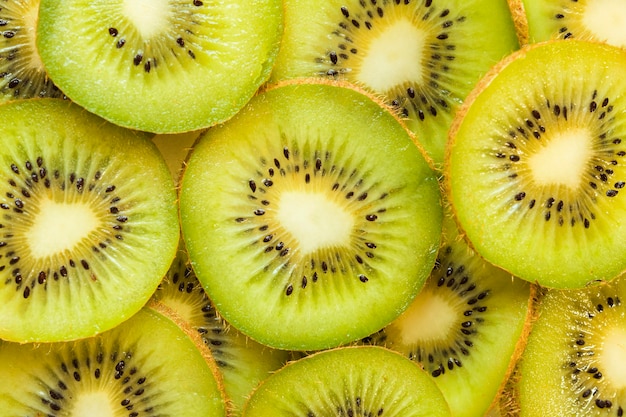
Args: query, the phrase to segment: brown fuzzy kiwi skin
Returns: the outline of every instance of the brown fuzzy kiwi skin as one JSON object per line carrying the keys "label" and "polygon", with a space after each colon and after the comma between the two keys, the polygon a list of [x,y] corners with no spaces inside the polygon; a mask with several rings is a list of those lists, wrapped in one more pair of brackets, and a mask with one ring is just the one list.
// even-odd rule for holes
{"label": "brown fuzzy kiwi skin", "polygon": [[176,311],[161,302],[152,299],[147,303],[147,307],[155,311],[164,316],[176,324],[186,335],[193,343],[201,354],[214,377],[217,383],[223,403],[225,404],[226,415],[231,417],[233,407],[226,394],[222,375],[209,348],[203,341],[199,333],[192,328]]}
{"label": "brown fuzzy kiwi skin", "polygon": [[530,42],[530,38],[528,22],[526,13],[524,5],[522,0],[508,0],[509,9],[513,18],[514,25],[519,43],[522,46],[528,45]]}

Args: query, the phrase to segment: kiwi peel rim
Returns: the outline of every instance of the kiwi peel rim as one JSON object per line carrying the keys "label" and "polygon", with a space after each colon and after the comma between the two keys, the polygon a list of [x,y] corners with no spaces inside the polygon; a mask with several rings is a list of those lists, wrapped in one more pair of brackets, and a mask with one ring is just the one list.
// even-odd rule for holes
{"label": "kiwi peel rim", "polygon": [[524,5],[522,0],[508,0],[509,7],[510,9],[519,43],[522,47],[528,45],[530,42],[530,38],[528,22],[526,13]]}

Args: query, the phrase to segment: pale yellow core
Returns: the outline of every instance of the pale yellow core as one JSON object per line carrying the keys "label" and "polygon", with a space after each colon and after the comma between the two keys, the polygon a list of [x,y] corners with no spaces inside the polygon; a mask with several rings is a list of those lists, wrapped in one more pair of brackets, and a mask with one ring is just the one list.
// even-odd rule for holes
{"label": "pale yellow core", "polygon": [[391,331],[400,336],[402,345],[414,345],[417,343],[445,341],[451,330],[457,321],[458,314],[446,299],[431,292],[421,292],[405,312],[393,322],[390,325]]}
{"label": "pale yellow core", "polygon": [[24,10],[24,29],[27,33],[27,37],[30,51],[30,67],[40,69],[43,71],[43,64],[36,45],[36,31],[38,23],[38,7],[26,7]]}
{"label": "pale yellow core", "polygon": [[414,26],[410,20],[402,19],[387,27],[373,39],[367,48],[359,69],[355,75],[357,80],[375,91],[382,93],[387,91],[399,84],[410,82],[420,84],[423,79],[422,65],[421,65],[426,35],[422,30]]}
{"label": "pale yellow core", "polygon": [[163,28],[167,26],[169,11],[169,0],[123,0],[122,14],[133,24],[140,35],[145,39],[149,38],[163,31]]}
{"label": "pale yellow core", "polygon": [[608,332],[604,340],[600,357],[604,377],[608,379],[615,390],[620,390],[626,388],[626,361],[623,360],[626,358],[626,329],[618,328],[614,328]]}
{"label": "pale yellow core", "polygon": [[40,211],[37,215],[28,233],[32,256],[41,258],[57,254],[71,249],[91,232],[99,227],[100,222],[88,204],[82,203],[68,203],[58,202],[48,199],[41,199]]}
{"label": "pale yellow core", "polygon": [[286,191],[281,194],[278,204],[277,220],[298,242],[298,246],[303,255],[311,253],[321,248],[348,246],[354,223],[353,216],[340,205],[328,199],[325,195],[312,192]]}
{"label": "pale yellow core", "polygon": [[87,416],[92,417],[114,417],[119,415],[113,408],[109,397],[106,393],[95,391],[97,392],[85,393],[80,393],[76,399],[73,409],[71,411],[70,417],[83,417]]}
{"label": "pale yellow core", "polygon": [[528,162],[534,181],[540,185],[561,185],[566,186],[572,189],[576,189],[579,184],[586,165],[590,158],[592,153],[590,145],[590,135],[588,131],[584,129],[572,129],[561,132],[547,141],[547,145],[534,154],[529,158]]}
{"label": "pale yellow core", "polygon": [[596,0],[587,2],[582,19],[583,23],[598,39],[616,46],[626,47],[626,2],[623,0]]}

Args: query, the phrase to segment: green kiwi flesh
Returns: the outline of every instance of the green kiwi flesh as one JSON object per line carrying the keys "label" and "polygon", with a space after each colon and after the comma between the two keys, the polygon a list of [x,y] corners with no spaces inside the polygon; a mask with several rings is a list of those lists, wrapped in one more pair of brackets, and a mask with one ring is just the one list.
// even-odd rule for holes
{"label": "green kiwi flesh", "polygon": [[440,391],[424,371],[407,359],[396,353],[383,348],[362,346],[337,348],[320,352],[291,363],[268,378],[257,388],[244,408],[243,417],[259,417],[304,416],[308,417],[341,416],[386,417],[451,416],[448,406]]}
{"label": "green kiwi flesh", "polygon": [[39,0],[16,0],[3,2],[0,13],[0,102],[21,98],[42,97],[63,97],[62,93],[48,77],[36,47],[36,33],[38,18]]}
{"label": "green kiwi flesh", "polygon": [[72,416],[125,417],[176,416],[215,417],[226,416],[224,398],[210,358],[202,355],[193,342],[172,320],[146,307],[118,327],[98,335],[73,342],[60,342],[44,344],[19,344],[11,342],[0,342],[0,408],[3,416],[44,416],[51,417]]}
{"label": "green kiwi flesh", "polygon": [[254,388],[274,371],[282,367],[292,356],[289,351],[273,349],[260,344],[242,334],[223,320],[217,313],[206,293],[198,281],[189,263],[185,249],[180,249],[166,276],[153,296],[154,300],[169,307],[192,329],[198,333],[203,342],[210,350],[223,380],[224,390],[228,399],[230,416],[240,415],[245,401]]}
{"label": "green kiwi flesh", "polygon": [[478,80],[491,66],[519,47],[512,18],[505,0],[332,0],[321,3],[315,0],[286,0],[285,5],[285,33],[281,49],[271,76],[272,81],[291,78],[316,76],[350,81],[383,96],[406,121],[435,162],[442,163],[447,133],[455,111]]}
{"label": "green kiwi flesh", "polygon": [[13,100],[0,107],[3,133],[0,139],[0,338],[20,342],[34,341],[47,342],[87,337],[114,327],[134,314],[146,303],[167,271],[176,253],[179,231],[174,184],[164,161],[148,136],[113,125],[65,100],[52,98]]}
{"label": "green kiwi flesh", "polygon": [[268,77],[278,49],[282,32],[282,6],[280,0],[253,0],[221,2],[194,0],[99,0],[95,1],[73,0],[41,0],[37,44],[44,65],[50,77],[70,99],[106,119],[123,126],[158,133],[176,133],[200,129],[228,119],[242,107]]}
{"label": "green kiwi flesh", "polygon": [[397,319],[380,331],[364,339],[364,343],[381,345],[398,352],[416,362],[425,369],[443,393],[454,416],[467,417],[484,415],[498,394],[523,347],[532,296],[531,285],[491,265],[470,249],[459,234],[451,215],[448,211],[444,221],[443,241],[435,267],[424,287],[406,311]]}
{"label": "green kiwi flesh", "polygon": [[624,29],[626,22],[626,8],[621,0],[599,0],[587,1],[565,0],[545,0],[541,1],[525,0],[515,0],[520,3],[525,13],[526,28],[530,42],[539,42],[554,39],[570,39],[591,40],[604,42],[621,47],[626,47],[626,33]]}
{"label": "green kiwi flesh", "polygon": [[442,216],[439,185],[435,174],[403,125],[378,102],[349,85],[310,80],[289,82],[269,89],[258,95],[237,115],[226,123],[209,129],[194,146],[183,175],[180,196],[181,227],[193,268],[219,313],[232,325],[259,342],[277,348],[295,350],[316,350],[336,346],[364,337],[385,326],[402,312],[422,287],[434,263],[440,237]]}
{"label": "green kiwi flesh", "polygon": [[624,360],[626,353],[626,307],[623,303],[626,298],[626,280],[621,277],[609,283],[577,290],[549,290],[540,302],[538,318],[534,323],[524,352],[521,359],[516,394],[521,416],[623,416],[626,409],[626,368]]}
{"label": "green kiwi flesh", "polygon": [[611,280],[626,269],[626,221],[626,193],[621,190],[626,183],[626,125],[622,119],[626,103],[626,51],[606,44],[569,40],[533,44],[507,58],[481,82],[460,112],[451,132],[445,169],[448,193],[459,224],[476,251],[489,261],[523,279],[553,288],[577,288],[601,280]]}

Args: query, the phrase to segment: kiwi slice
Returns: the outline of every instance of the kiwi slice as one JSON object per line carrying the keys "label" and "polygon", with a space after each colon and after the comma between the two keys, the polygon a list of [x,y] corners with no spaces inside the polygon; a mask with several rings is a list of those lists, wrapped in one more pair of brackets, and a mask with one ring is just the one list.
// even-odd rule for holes
{"label": "kiwi slice", "polygon": [[626,105],[626,51],[606,44],[572,40],[552,41],[531,45],[507,58],[482,81],[460,112],[451,132],[445,171],[448,191],[458,222],[475,250],[491,262],[519,277],[548,287],[571,288],[581,287],[599,280],[611,280],[626,269],[626,241],[622,237],[626,232],[626,193],[621,191],[626,183],[626,127],[622,115]]}
{"label": "kiwi slice", "polygon": [[448,211],[444,221],[443,241],[435,267],[423,289],[404,313],[385,328],[365,339],[365,343],[381,345],[401,353],[424,368],[442,391],[454,416],[467,417],[484,415],[490,407],[514,366],[516,359],[522,351],[528,329],[529,308],[533,299],[531,285],[486,262],[470,248],[459,234],[451,215]]}
{"label": "kiwi slice", "polygon": [[569,415],[574,416],[623,416],[626,410],[626,366],[624,359],[626,352],[626,307],[623,303],[626,298],[626,279],[618,278],[612,282],[577,290],[549,290],[540,303],[538,319],[534,323],[520,365],[517,389],[517,396],[522,416]]}
{"label": "kiwi slice", "polygon": [[178,255],[164,279],[153,296],[153,300],[169,307],[192,329],[197,332],[205,345],[209,348],[223,378],[225,392],[229,401],[230,416],[240,415],[245,401],[254,388],[274,371],[282,367],[292,356],[289,351],[271,349],[250,339],[225,322],[217,313],[206,293],[198,281],[189,263],[185,249],[179,249]]}
{"label": "kiwi slice", "polygon": [[265,380],[253,394],[244,409],[243,417],[284,416],[305,416],[309,417],[338,416],[388,417],[451,416],[448,406],[440,391],[424,371],[402,356],[385,348],[361,346],[337,348],[316,353],[289,364]]}
{"label": "kiwi slice", "polygon": [[285,0],[285,33],[282,45],[271,77],[272,81],[291,78],[315,76],[347,80],[373,92],[383,95],[388,104],[392,105],[415,133],[431,157],[438,163],[442,163],[447,133],[455,111],[478,80],[487,70],[505,56],[519,48],[514,25],[506,0],[329,0],[322,3],[315,0]]}
{"label": "kiwi slice", "polygon": [[538,42],[553,39],[575,39],[599,41],[626,48],[626,33],[624,29],[626,22],[626,9],[620,0],[597,0],[589,1],[567,0],[510,0],[512,7],[523,12],[517,15],[516,24],[518,29],[529,42]]}
{"label": "kiwi slice", "polygon": [[194,270],[220,314],[232,325],[259,342],[277,348],[295,350],[316,350],[336,346],[364,337],[383,327],[399,315],[422,287],[434,263],[440,237],[442,212],[437,177],[408,132],[389,110],[363,92],[345,84],[311,80],[289,82],[275,86],[256,96],[242,111],[226,123],[209,129],[194,146],[182,179],[180,206],[182,231]]}
{"label": "kiwi slice", "polygon": [[110,329],[136,313],[150,297],[167,271],[176,253],[179,232],[175,188],[167,167],[157,149],[146,135],[111,124],[68,101],[52,98],[13,100],[0,106],[3,133],[0,145],[0,338],[15,341],[55,341],[82,338]]}
{"label": "kiwi slice", "polygon": [[36,34],[39,6],[39,0],[15,0],[13,1],[4,1],[0,10],[0,102],[21,98],[42,97],[63,97],[63,93],[59,89],[49,78],[44,68],[36,46]]}
{"label": "kiwi slice", "polygon": [[122,416],[126,417],[175,416],[217,417],[226,415],[221,386],[210,354],[201,352],[190,338],[171,319],[147,307],[119,326],[99,335],[73,342],[60,342],[44,344],[20,344],[0,341],[0,364],[0,408],[5,416]]}
{"label": "kiwi slice", "polygon": [[155,133],[175,133],[201,129],[229,118],[241,108],[268,77],[277,54],[282,33],[282,5],[280,0],[252,0],[221,2],[206,0],[41,0],[36,43],[49,76],[72,100],[104,118],[117,124]]}

